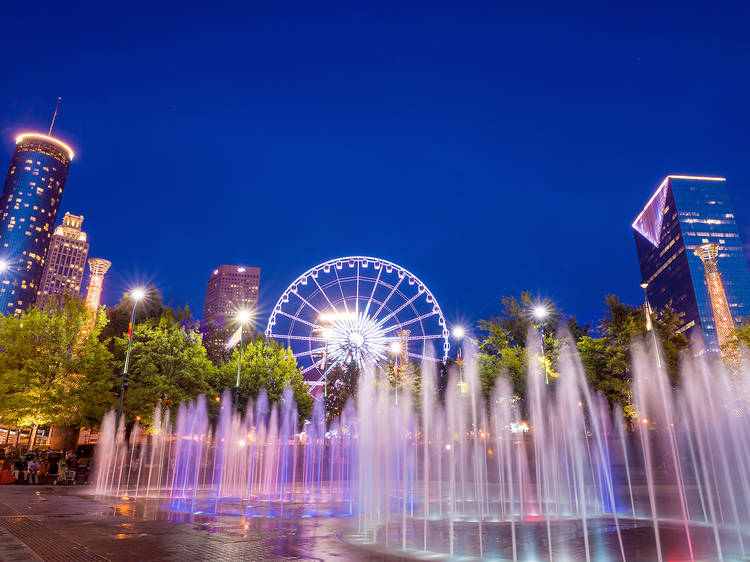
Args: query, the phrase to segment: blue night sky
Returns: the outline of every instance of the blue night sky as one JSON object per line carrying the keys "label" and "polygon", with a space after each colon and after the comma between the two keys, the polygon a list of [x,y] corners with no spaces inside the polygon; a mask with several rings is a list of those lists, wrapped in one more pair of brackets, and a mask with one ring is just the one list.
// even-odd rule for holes
{"label": "blue night sky", "polygon": [[500,311],[500,296],[526,290],[554,300],[584,321],[598,319],[605,293],[615,293],[631,303],[641,303],[640,276],[630,224],[665,175],[677,173],[726,176],[744,242],[750,241],[750,102],[750,38],[747,12],[714,3],[662,5],[624,3],[570,7],[434,2],[175,3],[10,3],[2,7],[4,49],[0,93],[1,166],[7,166],[18,131],[47,129],[57,95],[64,98],[54,133],[76,150],[60,210],[83,214],[93,257],[106,257],[114,263],[105,285],[105,302],[113,304],[133,282],[153,282],[172,304],[187,305],[200,317],[209,272],[221,263],[261,266],[261,310],[269,310],[288,283],[309,267],[331,258],[354,254],[379,256],[412,270],[432,289],[449,320],[475,320]]}

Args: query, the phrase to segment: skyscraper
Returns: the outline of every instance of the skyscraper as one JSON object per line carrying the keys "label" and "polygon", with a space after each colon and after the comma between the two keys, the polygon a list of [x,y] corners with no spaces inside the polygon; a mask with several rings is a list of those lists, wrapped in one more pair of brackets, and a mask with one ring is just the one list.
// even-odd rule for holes
{"label": "skyscraper", "polygon": [[646,290],[649,301],[657,309],[670,304],[676,311],[684,314],[680,330],[690,337],[702,339],[707,350],[718,353],[720,345],[707,275],[701,255],[705,252],[695,250],[704,244],[717,244],[711,254],[709,268],[716,267],[721,278],[727,306],[734,322],[750,314],[750,277],[732,207],[727,190],[725,178],[669,175],[659,186],[633,224],[636,245],[643,282],[648,284]]}
{"label": "skyscraper", "polygon": [[212,272],[207,285],[203,316],[203,330],[206,335],[204,342],[210,358],[218,363],[222,362],[227,354],[224,345],[232,331],[224,328],[237,328],[231,321],[240,310],[247,310],[253,313],[251,324],[247,327],[252,331],[255,324],[259,292],[260,268],[232,265],[221,265]]}
{"label": "skyscraper", "polygon": [[62,224],[56,227],[51,241],[45,262],[38,298],[39,305],[43,306],[50,295],[78,295],[81,287],[89,246],[86,233],[81,230],[83,216],[77,216],[70,213],[65,213]]}
{"label": "skyscraper", "polygon": [[257,308],[259,290],[260,268],[231,265],[222,265],[213,271],[207,285],[204,307],[204,320],[211,320],[218,324],[224,324],[228,318],[234,317],[240,310],[248,310],[254,313]]}
{"label": "skyscraper", "polygon": [[0,314],[14,314],[23,310],[35,301],[39,290],[44,265],[73,152],[66,144],[53,137],[36,133],[25,133],[18,136],[8,172],[0,198],[0,258],[6,266],[0,277]]}
{"label": "skyscraper", "polygon": [[111,265],[110,261],[100,258],[91,258],[88,262],[90,270],[90,278],[85,301],[87,306],[94,311],[99,309],[104,276]]}

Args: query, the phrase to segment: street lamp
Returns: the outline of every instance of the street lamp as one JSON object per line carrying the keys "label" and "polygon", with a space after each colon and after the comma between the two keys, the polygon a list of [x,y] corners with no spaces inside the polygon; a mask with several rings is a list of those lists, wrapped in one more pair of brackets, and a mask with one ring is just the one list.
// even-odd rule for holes
{"label": "street lamp", "polygon": [[251,319],[251,313],[247,310],[240,310],[237,315],[237,320],[240,325],[239,332],[240,336],[239,341],[239,357],[235,389],[234,406],[235,410],[237,410],[240,387],[240,380],[243,351],[243,335],[244,327]]}
{"label": "street lamp", "polygon": [[9,265],[7,261],[5,260],[0,260],[0,273],[7,271],[9,269]]}
{"label": "street lamp", "polygon": [[540,338],[542,355],[542,361],[545,373],[545,383],[549,385],[549,376],[548,372],[544,342],[544,334],[543,330],[545,321],[548,317],[550,313],[549,308],[542,303],[535,305],[532,311],[533,316],[539,323]]}
{"label": "street lamp", "polygon": [[132,338],[135,319],[136,308],[139,301],[145,297],[146,293],[145,289],[141,288],[135,288],[130,292],[130,297],[133,301],[133,305],[128,330],[128,343],[122,378],[122,383],[119,396],[119,401],[116,422],[116,430],[119,426],[122,410],[124,394],[128,386],[128,371],[132,345]]}
{"label": "street lamp", "polygon": [[462,341],[465,335],[465,327],[458,325],[460,326],[455,326],[452,330],[452,335],[459,343],[458,351],[457,356],[457,362],[459,366],[459,381],[458,386],[463,392],[463,371],[462,348]]}
{"label": "street lamp", "polygon": [[660,355],[658,348],[656,334],[653,328],[652,318],[651,314],[652,312],[648,298],[647,292],[648,282],[642,281],[640,285],[644,292],[645,301],[644,302],[644,307],[646,318],[646,330],[652,332],[655,353],[656,357],[657,367],[661,367]]}

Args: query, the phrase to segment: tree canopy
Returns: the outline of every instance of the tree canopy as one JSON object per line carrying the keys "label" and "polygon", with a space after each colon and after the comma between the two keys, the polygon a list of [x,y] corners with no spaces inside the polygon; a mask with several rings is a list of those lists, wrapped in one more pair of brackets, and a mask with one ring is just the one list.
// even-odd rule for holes
{"label": "tree canopy", "polygon": [[[249,398],[257,398],[261,390],[265,389],[270,403],[279,403],[287,386],[291,387],[297,406],[300,419],[309,418],[312,410],[312,398],[307,391],[307,386],[291,351],[280,346],[276,341],[258,336],[243,345],[243,352],[238,403],[239,409],[244,412]],[[235,387],[239,357],[239,348],[233,351],[230,359],[220,366],[214,387],[217,392]]]}
{"label": "tree canopy", "polygon": [[62,425],[86,425],[97,423],[114,402],[111,390],[111,355],[99,338],[101,330],[106,321],[103,312],[93,314],[79,298],[49,299],[45,310],[33,306],[19,316],[0,317],[0,414],[4,423],[25,426],[57,424]]}
{"label": "tree canopy", "polygon": [[[150,420],[157,404],[161,404],[162,408],[174,409],[183,401],[195,399],[199,394],[212,392],[210,381],[215,380],[216,367],[208,358],[202,342],[202,335],[193,327],[187,327],[179,322],[179,316],[169,308],[164,308],[159,318],[149,318],[134,327],[129,372],[129,380],[123,407],[127,420],[132,421],[138,417],[146,421]],[[121,374],[127,347],[127,334],[114,338],[113,345],[115,358]],[[119,391],[119,375],[115,390]]]}

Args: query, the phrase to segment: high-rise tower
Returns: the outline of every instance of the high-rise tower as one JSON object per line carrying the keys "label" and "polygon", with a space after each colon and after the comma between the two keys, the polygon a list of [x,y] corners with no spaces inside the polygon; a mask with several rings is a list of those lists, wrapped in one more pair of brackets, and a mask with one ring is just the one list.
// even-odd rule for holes
{"label": "high-rise tower", "polygon": [[112,263],[106,259],[98,258],[92,258],[88,261],[90,272],[90,278],[85,301],[87,306],[94,312],[99,309],[104,276],[110,267]]}
{"label": "high-rise tower", "polygon": [[643,282],[647,284],[647,300],[657,310],[669,304],[679,313],[683,313],[681,330],[691,337],[699,337],[710,352],[719,352],[721,337],[711,298],[711,290],[701,256],[695,250],[705,244],[715,244],[715,257],[718,261],[726,306],[733,322],[750,315],[750,277],[732,207],[724,178],[670,175],[659,186],[633,224],[635,239]]}
{"label": "high-rise tower", "polygon": [[242,310],[246,310],[252,313],[252,324],[246,327],[252,331],[255,323],[259,292],[260,268],[232,265],[221,265],[212,272],[207,284],[203,315],[204,344],[210,357],[217,363],[223,361],[225,353],[224,344],[229,335],[224,328],[231,327],[233,318]]}
{"label": "high-rise tower", "polygon": [[725,346],[731,339],[735,324],[731,314],[720,272],[718,266],[719,245],[715,243],[705,243],[696,247],[694,252],[702,261],[704,268],[705,280],[709,295],[712,308],[718,343],[723,355]]}
{"label": "high-rise tower", "polygon": [[79,216],[69,213],[65,213],[62,224],[55,228],[45,262],[38,298],[38,305],[43,306],[50,295],[78,295],[81,287],[89,246],[86,233],[81,230],[83,216]]}
{"label": "high-rise tower", "polygon": [[35,301],[39,290],[44,265],[51,239],[69,167],[73,157],[73,151],[64,143],[53,137],[37,133],[23,133],[16,138],[16,145],[0,198],[0,259],[6,264],[0,278],[0,313],[12,315],[22,311]]}

